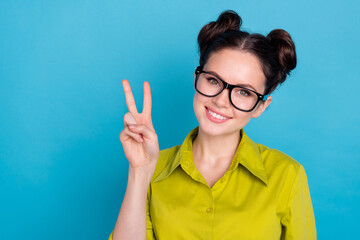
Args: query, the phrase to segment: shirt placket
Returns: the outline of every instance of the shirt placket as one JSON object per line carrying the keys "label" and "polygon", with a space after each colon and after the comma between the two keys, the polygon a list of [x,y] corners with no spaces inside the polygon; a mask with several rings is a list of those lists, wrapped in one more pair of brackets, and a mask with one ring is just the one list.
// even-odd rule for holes
{"label": "shirt placket", "polygon": [[203,198],[202,200],[201,198],[201,205],[203,206],[200,210],[201,218],[208,223],[203,225],[205,229],[201,229],[201,232],[205,233],[204,234],[203,239],[209,240],[213,240],[214,221],[215,215],[215,205],[214,197],[212,191],[212,190],[206,182],[205,180],[197,169],[196,169],[194,164],[189,162],[190,161],[183,161],[181,165],[184,171],[195,181],[199,183],[199,191],[201,191],[205,194],[202,194]]}

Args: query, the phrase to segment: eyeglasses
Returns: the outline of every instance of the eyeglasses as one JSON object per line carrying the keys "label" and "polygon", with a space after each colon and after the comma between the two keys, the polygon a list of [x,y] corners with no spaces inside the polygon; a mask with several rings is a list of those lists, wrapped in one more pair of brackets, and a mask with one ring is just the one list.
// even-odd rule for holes
{"label": "eyeglasses", "polygon": [[269,95],[264,95],[257,92],[253,90],[243,87],[235,85],[230,84],[226,82],[219,77],[211,73],[202,70],[202,69],[199,65],[195,71],[196,76],[195,83],[195,90],[202,95],[209,97],[214,97],[218,95],[225,89],[229,89],[229,99],[231,104],[237,109],[241,111],[248,112],[252,111],[261,100],[265,101]]}

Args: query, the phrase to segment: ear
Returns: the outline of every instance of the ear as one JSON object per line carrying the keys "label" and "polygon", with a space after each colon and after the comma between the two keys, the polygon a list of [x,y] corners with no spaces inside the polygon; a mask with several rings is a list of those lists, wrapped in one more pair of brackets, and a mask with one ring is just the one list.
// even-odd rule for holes
{"label": "ear", "polygon": [[254,118],[256,118],[260,116],[270,104],[272,100],[272,96],[268,96],[268,97],[266,101],[259,105],[258,106],[254,112],[252,116]]}

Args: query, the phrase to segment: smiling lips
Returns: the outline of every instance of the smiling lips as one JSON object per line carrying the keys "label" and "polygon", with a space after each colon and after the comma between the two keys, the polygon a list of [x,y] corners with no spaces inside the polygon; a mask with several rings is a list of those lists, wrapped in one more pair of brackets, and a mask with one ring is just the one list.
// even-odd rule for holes
{"label": "smiling lips", "polygon": [[230,117],[228,117],[215,112],[207,107],[205,107],[206,110],[206,114],[210,121],[211,120],[213,122],[217,123],[221,123],[225,122],[230,119],[232,118]]}

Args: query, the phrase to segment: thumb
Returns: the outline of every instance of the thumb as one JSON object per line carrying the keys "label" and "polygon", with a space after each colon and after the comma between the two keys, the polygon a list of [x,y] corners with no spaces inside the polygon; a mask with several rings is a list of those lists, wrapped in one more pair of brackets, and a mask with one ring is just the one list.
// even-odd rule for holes
{"label": "thumb", "polygon": [[125,114],[124,117],[124,123],[125,127],[132,124],[137,124],[136,120],[135,119],[131,113],[129,112]]}
{"label": "thumb", "polygon": [[151,141],[157,141],[157,136],[155,132],[151,129],[145,125],[143,124],[133,124],[129,125],[130,132],[131,131],[135,133],[142,134],[144,140],[147,139]]}

